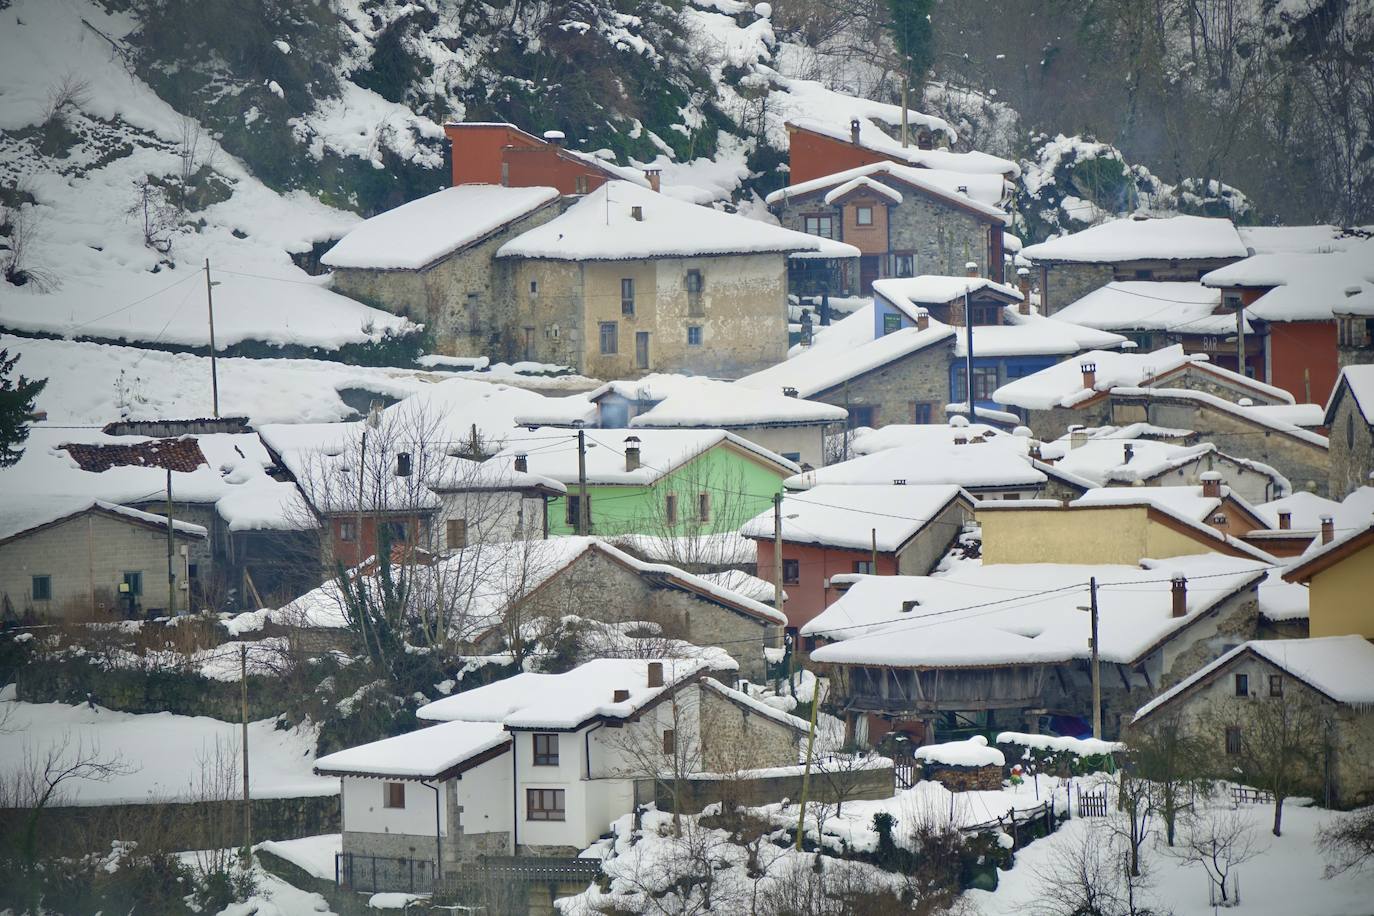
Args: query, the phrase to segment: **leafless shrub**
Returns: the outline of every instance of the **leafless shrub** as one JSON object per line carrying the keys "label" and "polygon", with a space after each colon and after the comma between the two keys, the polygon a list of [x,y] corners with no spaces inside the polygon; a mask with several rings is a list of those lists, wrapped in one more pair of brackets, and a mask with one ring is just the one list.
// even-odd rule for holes
{"label": "leafless shrub", "polygon": [[133,182],[133,200],[125,212],[127,216],[140,222],[145,246],[161,254],[169,254],[173,244],[172,237],[177,225],[178,217],[177,209],[167,198],[165,190],[145,176]]}
{"label": "leafless shrub", "polygon": [[1180,844],[1169,850],[1169,854],[1183,862],[1203,869],[1211,882],[1212,900],[1223,906],[1238,904],[1235,874],[1236,867],[1263,853],[1266,847],[1257,841],[1254,829],[1240,809],[1210,808],[1206,812],[1189,819],[1184,827]]}
{"label": "leafless shrub", "polygon": [[45,126],[53,124],[64,117],[64,112],[69,106],[80,109],[89,101],[91,88],[89,80],[81,77],[72,70],[67,70],[49,91],[42,113],[41,124]]}
{"label": "leafless shrub", "polygon": [[1318,834],[1318,845],[1328,862],[1326,869],[1327,878],[1351,870],[1362,871],[1374,864],[1374,807],[1369,807],[1344,817],[1322,828]]}
{"label": "leafless shrub", "polygon": [[49,292],[61,285],[58,277],[42,265],[39,255],[44,235],[44,216],[34,203],[22,203],[16,206],[0,206],[0,238],[7,239],[7,246],[0,248],[0,274],[11,284],[17,286],[30,285],[39,292]]}

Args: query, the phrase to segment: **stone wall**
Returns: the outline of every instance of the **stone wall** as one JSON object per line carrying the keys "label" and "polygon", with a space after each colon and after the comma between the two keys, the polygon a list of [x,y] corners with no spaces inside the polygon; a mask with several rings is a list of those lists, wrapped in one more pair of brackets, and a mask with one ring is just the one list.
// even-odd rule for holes
{"label": "stone wall", "polygon": [[1370,484],[1370,474],[1374,469],[1374,429],[1367,422],[1347,390],[1338,403],[1330,430],[1328,493],[1333,499],[1340,500],[1357,488]]}
{"label": "stone wall", "polygon": [[1232,402],[1237,402],[1246,397],[1258,405],[1272,405],[1289,403],[1284,398],[1266,393],[1225,378],[1192,365],[1180,371],[1169,375],[1145,386],[1202,391]]}
{"label": "stone wall", "polygon": [[940,782],[944,787],[952,792],[985,791],[997,791],[1001,789],[1003,778],[1002,767],[994,765],[976,767],[966,766],[951,766],[940,764],[925,764],[923,778]]}
{"label": "stone wall", "polygon": [[925,348],[835,387],[814,395],[810,399],[850,409],[862,407],[873,407],[873,427],[913,422],[916,403],[934,404],[932,415],[938,417],[942,415],[943,405],[949,402],[949,383],[948,366],[953,353],[953,339]]}
{"label": "stone wall", "polygon": [[730,700],[708,686],[701,689],[700,717],[702,765],[709,771],[726,773],[744,769],[795,765],[798,758],[800,732],[777,720]]}
{"label": "stone wall", "polygon": [[1115,270],[1112,264],[1091,264],[1057,263],[1043,265],[1041,290],[1043,314],[1051,315],[1114,280]]}
{"label": "stone wall", "polygon": [[[679,794],[684,814],[696,814],[709,805],[719,802],[753,807],[778,802],[784,799],[800,800],[803,776],[801,767],[795,767],[785,775],[732,778],[687,778],[680,781]],[[814,801],[832,804],[843,797],[843,802],[892,798],[896,791],[894,770],[890,765],[880,767],[847,771],[828,771],[813,767],[808,788],[808,797]],[[647,780],[640,781],[636,788],[636,798],[654,798],[660,810],[672,810],[672,800],[665,788]]]}

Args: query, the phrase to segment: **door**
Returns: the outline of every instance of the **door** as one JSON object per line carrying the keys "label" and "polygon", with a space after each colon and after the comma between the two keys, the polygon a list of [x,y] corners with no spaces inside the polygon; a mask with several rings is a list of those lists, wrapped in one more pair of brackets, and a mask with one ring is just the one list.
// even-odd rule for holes
{"label": "door", "polygon": [[880,255],[865,255],[860,258],[860,282],[862,295],[871,295],[873,282],[880,277]]}
{"label": "door", "polygon": [[635,341],[636,368],[642,370],[646,370],[650,368],[649,356],[649,346],[650,336],[649,332],[636,332]]}

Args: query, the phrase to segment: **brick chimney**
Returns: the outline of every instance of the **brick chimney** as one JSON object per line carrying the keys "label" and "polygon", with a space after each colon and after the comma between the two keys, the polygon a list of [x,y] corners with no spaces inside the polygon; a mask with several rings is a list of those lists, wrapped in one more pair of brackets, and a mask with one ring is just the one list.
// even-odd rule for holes
{"label": "brick chimney", "polygon": [[1021,304],[1016,307],[1017,311],[1024,315],[1030,315],[1030,269],[1025,267],[1021,267],[1016,269],[1016,282],[1021,288]]}
{"label": "brick chimney", "polygon": [[918,309],[916,315],[916,325],[917,329],[922,331],[929,328],[929,312],[925,309]]}
{"label": "brick chimney", "polygon": [[647,686],[651,688],[663,687],[664,683],[664,678],[663,663],[660,661],[650,661],[647,667]]}
{"label": "brick chimney", "polygon": [[613,702],[619,703],[628,701],[630,697],[630,691],[627,689],[615,689],[613,693]]}
{"label": "brick chimney", "polygon": [[860,120],[857,118],[852,118],[850,122],[850,127],[851,143],[857,147],[860,143]]}
{"label": "brick chimney", "polygon": [[974,261],[968,261],[965,265],[965,269],[967,277],[979,277],[978,264]]}
{"label": "brick chimney", "polygon": [[1222,475],[1214,471],[1203,472],[1200,479],[1202,483],[1202,495],[1206,498],[1221,498],[1222,494]]}
{"label": "brick chimney", "polygon": [[514,470],[518,472],[527,472],[528,468],[527,455],[523,453],[519,453],[514,456]]}
{"label": "brick chimney", "polygon": [[1039,461],[1043,459],[1041,444],[1038,442],[1032,442],[1029,448],[1029,458]]}
{"label": "brick chimney", "polygon": [[543,133],[543,139],[552,146],[562,147],[565,140],[565,133],[559,130],[548,130]]}
{"label": "brick chimney", "polygon": [[641,457],[640,444],[641,440],[636,436],[631,435],[624,440],[625,469],[627,472],[637,470],[641,465]]}
{"label": "brick chimney", "polygon": [[1323,515],[1320,521],[1320,535],[1322,544],[1329,544],[1334,538],[1334,521],[1332,516],[1328,515]]}
{"label": "brick chimney", "polygon": [[968,437],[964,429],[961,428],[956,430],[953,436],[953,445],[965,445],[968,441]]}
{"label": "brick chimney", "polygon": [[661,191],[661,169],[654,169],[645,169],[644,174],[649,183],[651,189],[655,192]]}
{"label": "brick chimney", "polygon": [[412,457],[410,452],[399,452],[396,457],[396,468],[395,473],[397,477],[410,477],[412,472]]}
{"label": "brick chimney", "polygon": [[1280,530],[1291,530],[1291,517],[1292,515],[1290,511],[1280,511],[1278,514],[1278,525]]}
{"label": "brick chimney", "polygon": [[1182,574],[1175,574],[1171,581],[1172,613],[1172,617],[1177,618],[1186,616],[1187,610],[1187,580]]}
{"label": "brick chimney", "polygon": [[1096,364],[1093,362],[1086,362],[1081,364],[1080,368],[1082,373],[1082,387],[1090,390],[1095,387],[1096,379]]}

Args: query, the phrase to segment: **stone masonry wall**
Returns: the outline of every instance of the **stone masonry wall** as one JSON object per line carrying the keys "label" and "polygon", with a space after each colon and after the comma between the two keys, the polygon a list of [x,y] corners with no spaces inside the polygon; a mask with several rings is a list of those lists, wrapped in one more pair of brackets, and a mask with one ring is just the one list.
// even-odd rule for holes
{"label": "stone masonry wall", "polygon": [[1047,305],[1043,313],[1051,315],[1066,307],[1089,293],[1106,285],[1114,280],[1114,267],[1110,264],[1048,264],[1048,290],[1041,289]]}
{"label": "stone masonry wall", "polygon": [[710,688],[702,688],[700,702],[702,762],[707,771],[726,773],[747,769],[796,765],[801,734],[783,723],[733,702]]}
{"label": "stone masonry wall", "polygon": [[[683,780],[679,792],[684,814],[697,814],[708,805],[724,801],[739,805],[754,806],[778,802],[784,799],[800,799],[803,776],[799,767],[787,775],[733,779],[688,778]],[[826,772],[813,767],[807,797],[814,801],[833,804],[843,795],[844,802],[892,798],[895,792],[895,779],[893,767],[889,766],[849,771]],[[655,798],[660,810],[671,810],[672,800],[663,787],[649,781],[642,781],[635,797]]]}
{"label": "stone masonry wall", "polygon": [[1329,470],[1328,487],[1330,497],[1339,500],[1357,488],[1370,484],[1370,474],[1374,467],[1374,430],[1368,425],[1352,397],[1347,393],[1341,398],[1334,415],[1330,431]]}
{"label": "stone masonry wall", "polygon": [[944,787],[952,792],[985,791],[999,791],[1002,787],[1002,767],[995,765],[976,767],[960,767],[935,764],[927,764],[924,769],[924,778],[939,781]]}
{"label": "stone masonry wall", "polygon": [[914,422],[914,404],[923,402],[935,405],[933,416],[940,416],[944,404],[949,402],[949,385],[948,366],[953,353],[953,340],[930,346],[841,385],[814,396],[814,400],[846,408],[868,406],[873,407],[873,426],[878,427],[890,424]]}

